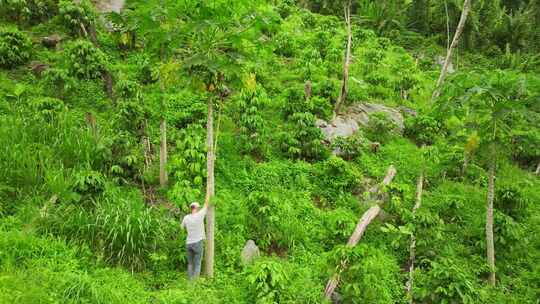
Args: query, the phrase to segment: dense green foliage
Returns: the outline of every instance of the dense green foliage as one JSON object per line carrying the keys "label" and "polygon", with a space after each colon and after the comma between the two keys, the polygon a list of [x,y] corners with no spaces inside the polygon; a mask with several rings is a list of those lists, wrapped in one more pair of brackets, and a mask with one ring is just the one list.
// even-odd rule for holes
{"label": "dense green foliage", "polygon": [[31,44],[30,40],[27,35],[19,31],[15,28],[10,28],[0,27],[0,66],[5,67],[11,67],[25,63],[29,59],[31,51]]}
{"label": "dense green foliage", "polygon": [[[416,235],[416,264],[412,294],[415,303],[537,303],[540,296],[540,179],[534,173],[540,161],[539,1],[473,1],[471,15],[453,60],[454,72],[450,73],[437,99],[430,100],[440,68],[437,57],[446,54],[447,23],[452,34],[458,21],[462,1],[353,1],[352,22],[353,43],[347,104],[367,102],[394,108],[404,116],[404,131],[384,112],[370,114],[368,123],[352,136],[329,141],[316,125],[331,119],[340,88],[346,32],[342,18],[343,2],[322,0],[274,1],[156,1],[128,0],[122,13],[100,14],[92,1],[0,0],[0,303],[319,303],[327,280],[345,260],[338,291],[344,303],[408,303],[405,290],[411,233]],[[204,201],[206,181],[206,118],[208,102],[213,102],[216,137],[216,277],[189,283],[186,278],[185,234],[179,224],[191,201]],[[381,197],[383,213],[369,225],[360,243],[354,249],[344,246],[363,213],[374,204],[368,190],[381,181],[391,163],[398,173]],[[497,284],[489,287],[485,237],[488,172],[491,163],[496,165],[494,213]],[[169,184],[163,188],[159,184],[160,123],[167,122]],[[239,253],[250,238],[260,247],[263,256],[250,265],[242,265]],[[425,172],[423,205],[414,213],[416,179]],[[61,37],[55,48],[41,44],[42,38],[56,33]],[[107,75],[112,76],[114,95],[108,96],[103,85]],[[45,64],[43,74],[31,70],[28,62]]]}

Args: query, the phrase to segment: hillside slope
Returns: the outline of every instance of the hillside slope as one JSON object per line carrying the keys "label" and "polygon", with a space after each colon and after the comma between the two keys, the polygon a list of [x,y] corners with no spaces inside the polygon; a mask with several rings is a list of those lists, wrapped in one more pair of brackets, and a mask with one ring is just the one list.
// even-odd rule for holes
{"label": "hillside slope", "polygon": [[[533,173],[540,161],[540,78],[534,65],[509,65],[502,58],[464,48],[454,63],[456,71],[450,75],[437,100],[430,100],[440,68],[436,58],[446,51],[431,38],[407,31],[382,33],[367,23],[354,23],[349,90],[343,113],[353,104],[370,103],[394,109],[405,121],[402,133],[386,114],[374,113],[355,135],[328,141],[315,122],[331,121],[341,82],[346,31],[340,16],[312,12],[288,1],[214,1],[211,5],[192,1],[128,1],[120,14],[99,15],[91,2],[24,0],[24,7],[7,6],[0,0],[0,263],[0,303],[321,303],[325,284],[342,262],[347,260],[336,295],[344,303],[408,303],[406,286],[411,234],[416,236],[416,266],[412,296],[416,303],[537,303],[540,296],[540,205],[540,179]],[[216,264],[215,277],[189,282],[186,276],[185,234],[179,224],[191,201],[204,201],[206,181],[206,125],[208,101],[215,105],[216,155]],[[486,201],[491,163],[497,165],[494,189],[494,221],[497,285],[489,286],[486,256]],[[360,243],[352,249],[345,246],[361,215],[377,202],[384,210],[368,227]],[[168,142],[167,185],[160,185],[160,146],[164,121]],[[263,253],[252,265],[242,265],[239,252],[251,238]],[[376,202],[368,191],[382,180],[391,164],[398,170],[396,176]],[[422,206],[413,213],[418,175],[424,174]],[[108,29],[103,20],[115,26]]]}

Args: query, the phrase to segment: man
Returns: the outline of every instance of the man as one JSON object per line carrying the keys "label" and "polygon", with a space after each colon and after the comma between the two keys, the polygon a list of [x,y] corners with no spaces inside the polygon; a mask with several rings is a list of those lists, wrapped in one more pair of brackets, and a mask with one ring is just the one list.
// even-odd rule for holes
{"label": "man", "polygon": [[186,247],[187,251],[188,271],[188,276],[190,280],[196,279],[200,275],[201,265],[203,255],[205,234],[204,219],[207,212],[208,202],[205,202],[204,206],[201,210],[199,203],[195,202],[190,204],[191,214],[186,215],[183,219],[181,224],[182,228],[187,229]]}

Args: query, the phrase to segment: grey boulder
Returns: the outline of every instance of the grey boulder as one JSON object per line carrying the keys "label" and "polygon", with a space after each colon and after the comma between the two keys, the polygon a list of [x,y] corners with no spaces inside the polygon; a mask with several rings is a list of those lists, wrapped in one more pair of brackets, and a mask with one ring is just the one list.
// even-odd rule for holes
{"label": "grey boulder", "polygon": [[379,104],[369,103],[355,103],[345,109],[342,114],[337,115],[332,121],[328,122],[319,119],[316,121],[316,125],[322,132],[327,141],[332,142],[337,137],[349,137],[358,131],[358,130],[367,126],[369,122],[369,115],[376,113],[386,113],[389,118],[397,127],[400,133],[402,133],[404,129],[404,120],[403,116],[399,110]]}
{"label": "grey boulder", "polygon": [[259,249],[253,240],[248,240],[245,245],[241,253],[241,261],[243,265],[247,265],[252,263],[254,259],[260,256],[260,251]]}

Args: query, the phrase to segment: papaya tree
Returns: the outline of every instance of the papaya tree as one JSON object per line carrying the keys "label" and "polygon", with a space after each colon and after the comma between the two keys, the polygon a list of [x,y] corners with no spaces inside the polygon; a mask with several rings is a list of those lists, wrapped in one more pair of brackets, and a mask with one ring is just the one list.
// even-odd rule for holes
{"label": "papaya tree", "polygon": [[501,155],[505,155],[506,149],[511,143],[511,132],[515,123],[521,121],[518,117],[523,115],[525,109],[523,105],[527,97],[527,91],[524,87],[525,83],[514,74],[497,71],[483,76],[479,84],[469,89],[465,94],[463,100],[468,113],[466,120],[468,126],[476,130],[480,139],[478,150],[483,154],[488,171],[488,184],[486,204],[486,253],[488,265],[490,270],[489,277],[489,284],[496,285],[495,251],[493,224],[493,205],[495,190],[495,181],[498,162],[500,161]]}
{"label": "papaya tree", "polygon": [[136,13],[126,15],[126,22],[132,24],[132,28],[137,29],[139,37],[148,37],[151,38],[143,41],[146,50],[157,58],[160,62],[153,71],[152,78],[157,81],[161,95],[160,104],[160,169],[159,174],[160,186],[165,187],[168,182],[167,166],[168,148],[167,141],[166,96],[169,91],[179,84],[180,78],[180,62],[173,56],[173,52],[176,46],[173,42],[179,41],[180,37],[177,28],[183,20],[180,18],[183,14],[178,4],[170,1],[159,3],[149,3],[141,4]]}
{"label": "papaya tree", "polygon": [[184,2],[186,11],[190,12],[188,19],[183,23],[180,32],[184,35],[182,40],[187,47],[181,52],[183,66],[194,87],[200,89],[207,99],[207,185],[205,201],[210,203],[208,209],[206,227],[205,274],[209,277],[213,277],[214,269],[215,206],[211,202],[215,192],[214,171],[216,140],[217,136],[214,131],[214,110],[216,102],[221,101],[230,93],[228,86],[232,83],[240,80],[242,72],[242,60],[245,54],[241,51],[244,47],[244,40],[250,29],[257,22],[257,18],[249,13],[249,4],[243,3],[232,3],[228,1],[215,1],[210,4],[196,1]]}

